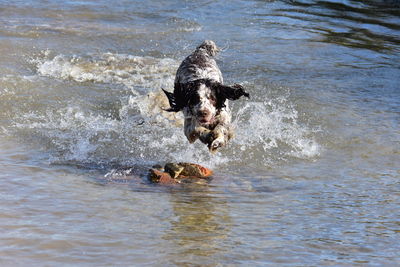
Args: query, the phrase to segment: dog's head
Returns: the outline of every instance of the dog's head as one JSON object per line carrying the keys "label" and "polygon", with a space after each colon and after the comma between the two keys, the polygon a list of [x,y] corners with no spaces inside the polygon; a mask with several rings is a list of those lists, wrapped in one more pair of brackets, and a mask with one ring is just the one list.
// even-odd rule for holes
{"label": "dog's head", "polygon": [[210,40],[205,40],[202,44],[197,47],[196,51],[203,51],[210,56],[214,57],[220,50],[214,42]]}
{"label": "dog's head", "polygon": [[196,82],[192,85],[188,85],[192,87],[190,95],[188,99],[187,106],[191,114],[197,119],[198,123],[205,126],[213,123],[219,109],[218,102],[218,96],[216,90],[209,84],[205,82]]}
{"label": "dog's head", "polygon": [[227,99],[236,100],[243,96],[249,97],[248,93],[244,91],[243,87],[239,85],[229,86],[222,85],[221,83],[206,79],[200,79],[195,81],[183,84],[176,84],[175,89],[173,94],[164,90],[169,100],[171,107],[168,111],[178,112],[186,107],[193,117],[194,116],[201,125],[206,126],[212,124],[221,109],[224,108]]}

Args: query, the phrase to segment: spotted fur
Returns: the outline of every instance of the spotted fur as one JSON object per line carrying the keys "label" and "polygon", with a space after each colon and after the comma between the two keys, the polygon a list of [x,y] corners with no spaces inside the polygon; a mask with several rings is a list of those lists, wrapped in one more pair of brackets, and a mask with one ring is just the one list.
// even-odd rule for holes
{"label": "spotted fur", "polygon": [[230,86],[223,85],[223,79],[222,74],[214,58],[219,50],[213,41],[206,40],[190,55],[184,59],[177,71],[175,80],[173,93],[163,90],[168,98],[171,107],[167,111],[175,112],[182,111],[184,115],[184,132],[190,143],[194,142],[198,139],[209,146],[210,151],[214,152],[219,148],[226,145],[233,135],[233,130],[231,124],[231,113],[228,104],[228,100],[236,100],[243,96],[249,97],[249,94],[241,86],[237,84]]}

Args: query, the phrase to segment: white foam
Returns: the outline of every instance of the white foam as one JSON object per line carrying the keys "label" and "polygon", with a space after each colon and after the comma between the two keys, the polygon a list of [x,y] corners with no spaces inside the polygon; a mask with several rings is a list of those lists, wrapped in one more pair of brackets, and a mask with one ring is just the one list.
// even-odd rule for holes
{"label": "white foam", "polygon": [[268,99],[263,102],[249,102],[240,108],[234,123],[236,125],[238,138],[234,138],[234,142],[241,151],[251,151],[251,155],[261,157],[265,164],[273,164],[275,160],[284,160],[291,156],[302,158],[311,158],[319,155],[320,151],[320,147],[313,137],[314,130],[298,123],[298,113],[288,100],[287,97],[282,96],[274,99]]}
{"label": "white foam", "polygon": [[87,56],[89,57],[58,55],[51,57],[51,51],[44,51],[43,56],[31,60],[36,66],[39,75],[66,80],[73,80],[77,82],[89,82],[119,84],[123,85],[130,89],[139,88],[172,88],[175,72],[178,66],[178,62],[169,58],[164,58],[160,59],[151,57],[143,57],[124,54],[103,53],[99,56]]}

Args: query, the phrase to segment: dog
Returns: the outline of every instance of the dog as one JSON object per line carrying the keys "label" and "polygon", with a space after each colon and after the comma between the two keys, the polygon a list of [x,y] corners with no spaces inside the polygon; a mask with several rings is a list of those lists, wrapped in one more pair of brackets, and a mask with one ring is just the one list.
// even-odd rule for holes
{"label": "dog", "polygon": [[173,93],[163,90],[167,97],[171,107],[164,111],[173,112],[177,112],[182,111],[184,115],[184,133],[190,143],[194,143],[197,139],[206,144],[211,152],[215,152],[219,148],[225,146],[234,135],[233,128],[231,124],[231,112],[228,106],[228,100],[236,100],[243,96],[250,97],[241,85],[237,84],[230,86],[224,85],[222,74],[214,58],[220,50],[213,41],[207,40],[197,47],[195,51],[183,60],[176,73]]}

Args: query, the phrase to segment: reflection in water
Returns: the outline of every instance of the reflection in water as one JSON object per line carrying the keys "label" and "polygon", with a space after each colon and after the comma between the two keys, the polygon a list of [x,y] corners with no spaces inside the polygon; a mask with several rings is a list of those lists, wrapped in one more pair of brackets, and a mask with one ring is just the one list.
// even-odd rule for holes
{"label": "reflection in water", "polygon": [[400,44],[400,39],[398,33],[400,29],[398,22],[398,18],[400,15],[399,2],[393,1],[343,1],[339,2],[325,1],[288,1],[291,6],[278,9],[275,9],[271,16],[276,17],[288,18],[295,21],[294,27],[300,27],[315,33],[316,32],[323,36],[322,41],[350,47],[369,49],[376,51],[393,50]]}
{"label": "reflection in water", "polygon": [[230,219],[227,204],[225,200],[216,196],[206,189],[206,191],[201,191],[197,188],[194,188],[195,191],[188,191],[186,187],[183,192],[174,192],[171,196],[172,209],[176,219],[171,221],[171,229],[165,233],[164,239],[172,241],[175,251],[170,257],[174,263],[180,266],[185,266],[189,265],[193,262],[201,262],[209,264],[216,263],[212,260],[218,258],[227,252],[224,245],[227,240],[227,236],[230,230]]}

